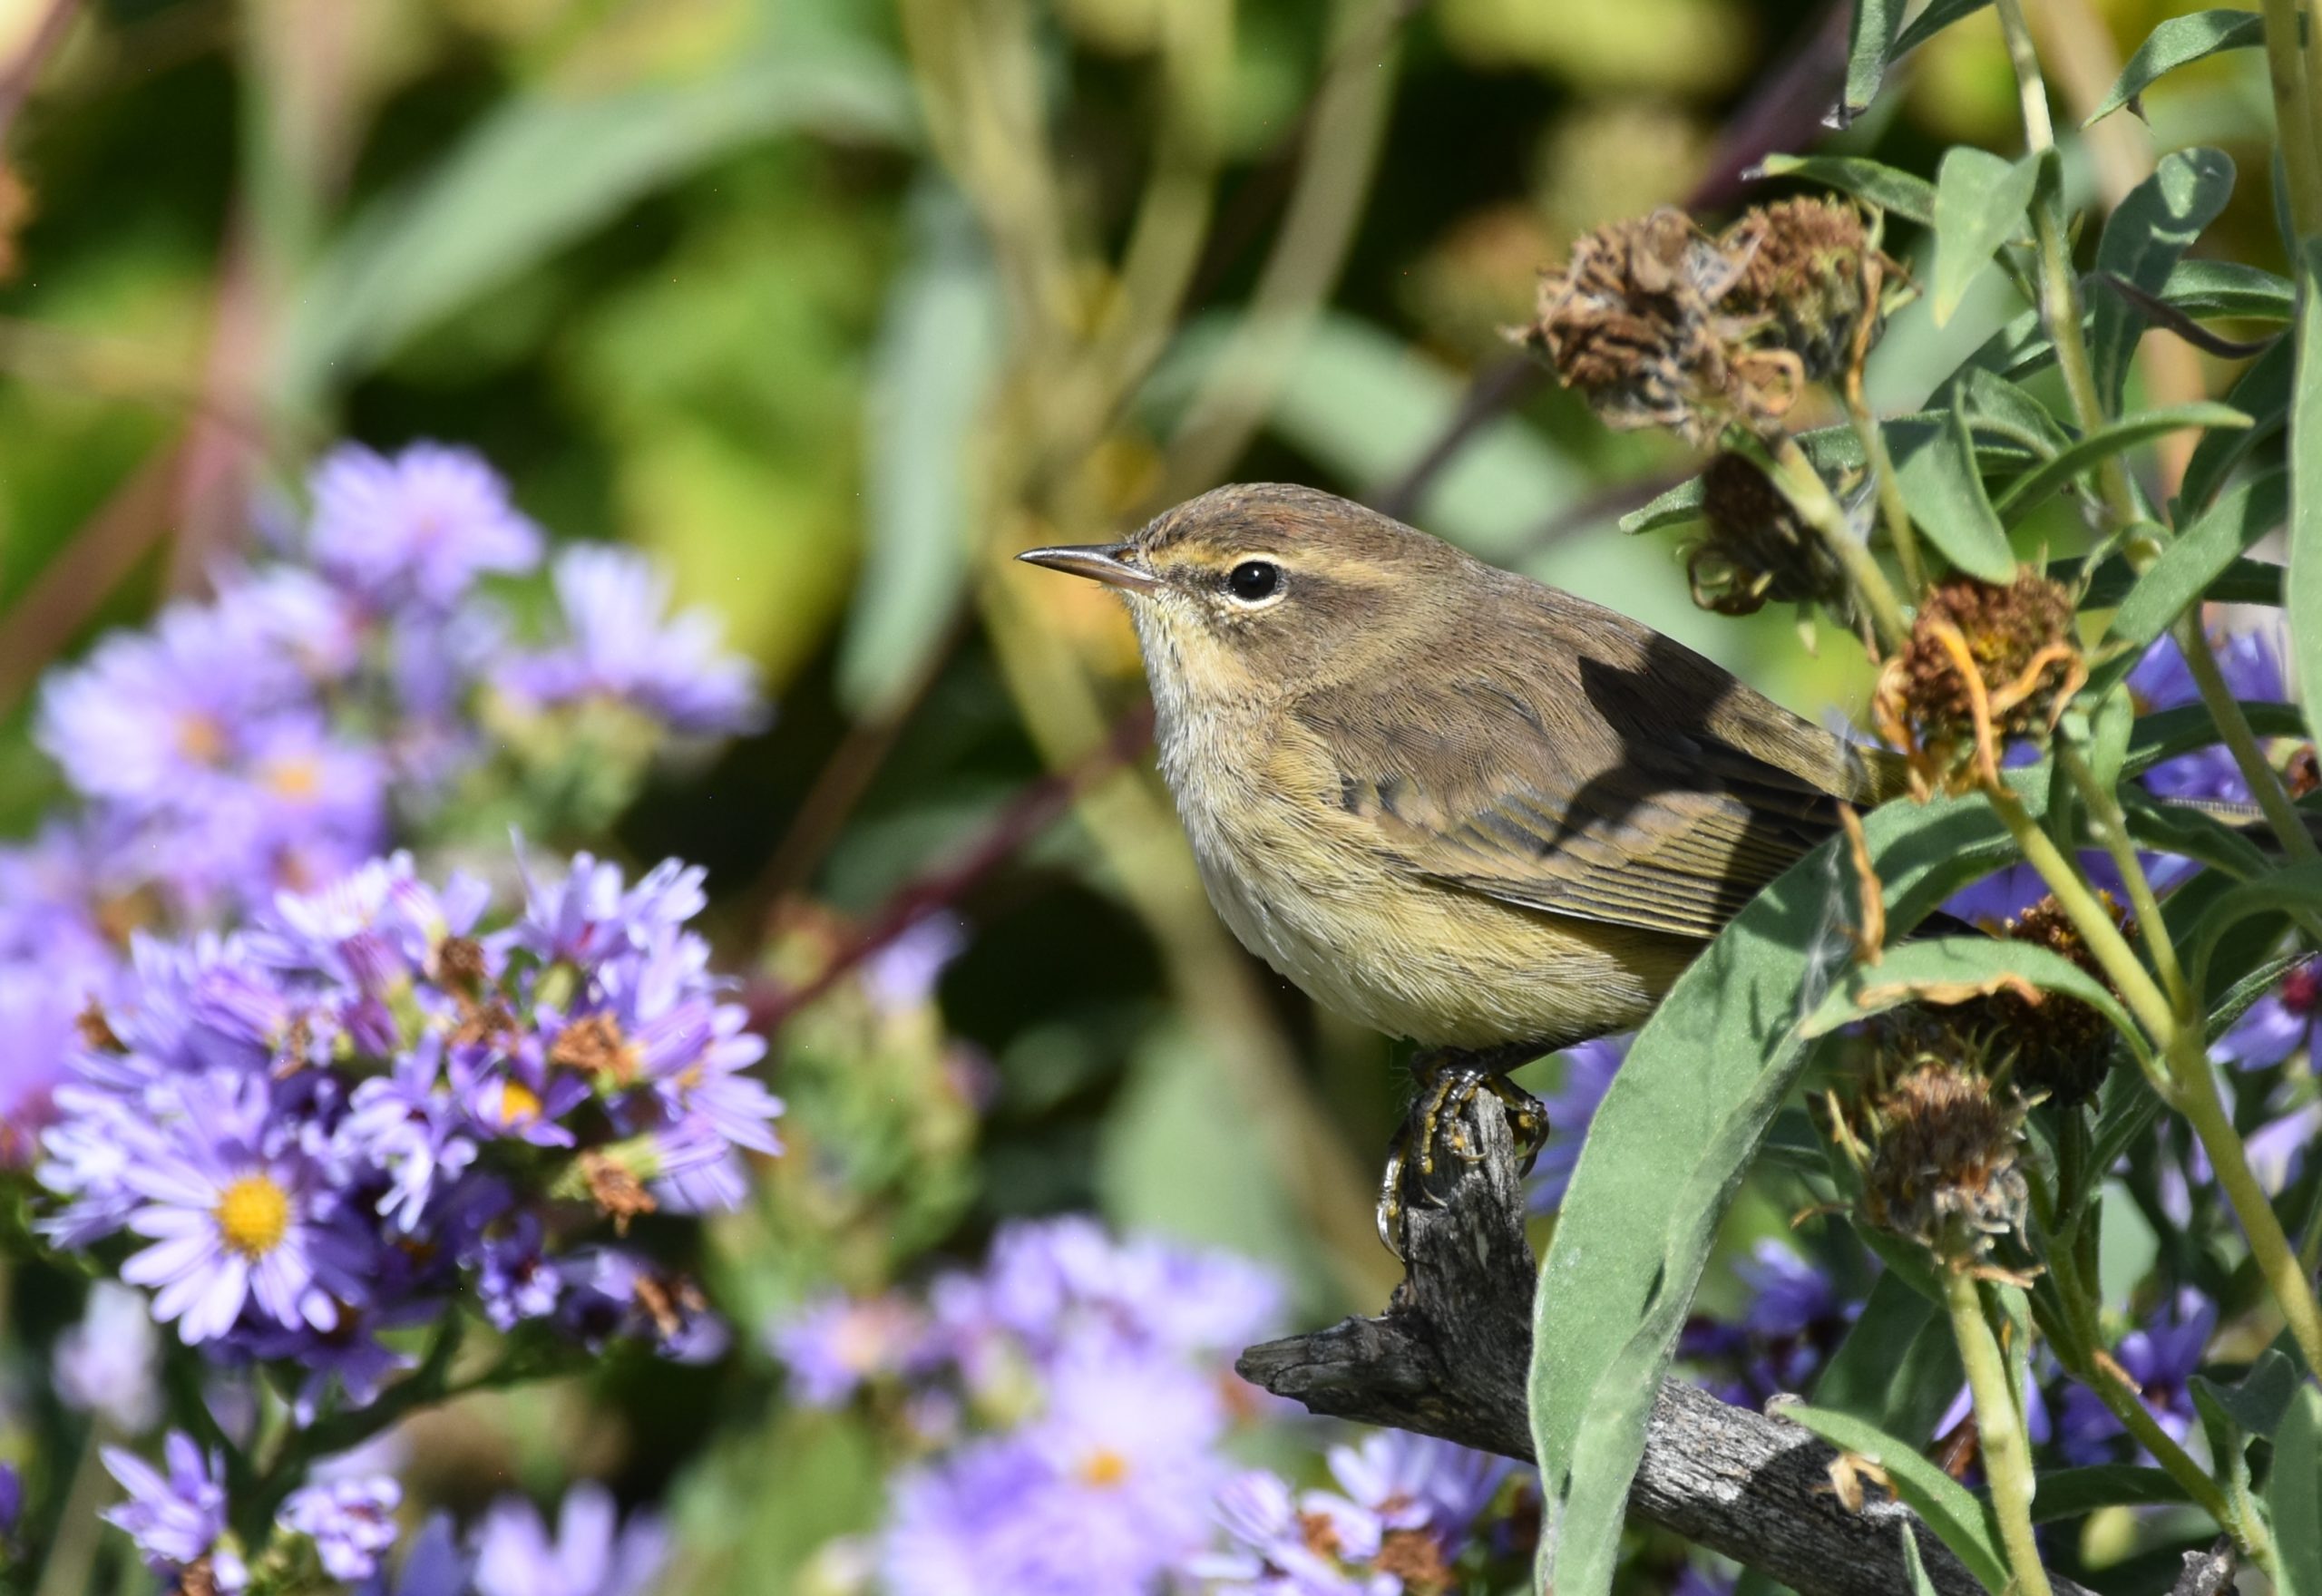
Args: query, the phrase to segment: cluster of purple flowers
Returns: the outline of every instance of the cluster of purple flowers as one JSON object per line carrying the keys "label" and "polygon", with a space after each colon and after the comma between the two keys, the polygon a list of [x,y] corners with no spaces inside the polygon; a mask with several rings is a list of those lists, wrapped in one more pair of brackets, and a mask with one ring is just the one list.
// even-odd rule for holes
{"label": "cluster of purple flowers", "polygon": [[1230,1358],[1276,1319],[1282,1293],[1268,1275],[1240,1260],[1149,1241],[1117,1241],[1092,1220],[1068,1218],[1003,1228],[982,1270],[941,1275],[924,1295],[825,1299],[787,1318],[768,1336],[798,1401],[821,1407],[861,1400],[897,1416],[918,1459],[895,1480],[889,1517],[871,1557],[890,1596],[1117,1596],[1208,1581],[1215,1588],[1300,1593],[1440,1591],[1478,1515],[1506,1477],[1506,1466],[1445,1444],[1386,1435],[1331,1455],[1342,1494],[1312,1493],[1297,1506],[1284,1481],[1236,1470],[1224,1447],[1233,1431],[1263,1413],[1268,1400],[1231,1374]]}
{"label": "cluster of purple flowers", "polygon": [[[171,1588],[233,1593],[249,1588],[255,1569],[277,1570],[274,1587],[283,1587],[285,1572],[307,1562],[331,1582],[361,1583],[362,1596],[640,1596],[653,1588],[670,1554],[661,1521],[648,1513],[633,1515],[624,1526],[609,1491],[590,1481],[567,1493],[553,1533],[534,1505],[519,1496],[493,1502],[463,1547],[443,1515],[430,1517],[402,1558],[398,1575],[391,1585],[384,1566],[398,1533],[395,1514],[403,1499],[391,1477],[337,1473],[290,1492],[276,1516],[268,1544],[246,1549],[229,1525],[223,1460],[175,1430],[164,1439],[164,1468],[120,1449],[106,1448],[104,1460],[127,1498],[103,1515],[132,1536],[149,1566],[173,1581]],[[289,1572],[288,1584],[311,1585]]]}
{"label": "cluster of purple flowers", "polygon": [[214,599],[172,603],[146,629],[109,635],[81,665],[52,671],[40,695],[35,734],[74,799],[28,843],[0,849],[0,1020],[13,1044],[0,1067],[0,1165],[26,1163],[52,1107],[83,1006],[146,982],[130,970],[125,945],[135,929],[183,936],[268,908],[279,891],[311,892],[433,826],[499,748],[527,745],[523,725],[613,707],[647,748],[666,735],[717,735],[754,727],[765,714],[747,665],[721,652],[707,615],[669,616],[668,582],[641,555],[611,547],[571,546],[555,560],[551,584],[559,601],[539,640],[522,636],[503,594],[485,579],[527,576],[544,560],[543,535],[512,505],[504,483],[473,453],[423,443],[390,458],[351,445],[331,454],[313,474],[309,518],[273,537],[266,558],[218,571]]}
{"label": "cluster of purple flowers", "polygon": [[1755,1243],[1751,1260],[1735,1264],[1734,1272],[1750,1295],[1741,1318],[1731,1322],[1699,1314],[1689,1321],[1680,1339],[1679,1356],[1695,1366],[1702,1384],[1727,1402],[1757,1410],[1776,1394],[1805,1394],[1859,1314],[1862,1304],[1841,1294],[1829,1272],[1778,1241],[1763,1239]]}

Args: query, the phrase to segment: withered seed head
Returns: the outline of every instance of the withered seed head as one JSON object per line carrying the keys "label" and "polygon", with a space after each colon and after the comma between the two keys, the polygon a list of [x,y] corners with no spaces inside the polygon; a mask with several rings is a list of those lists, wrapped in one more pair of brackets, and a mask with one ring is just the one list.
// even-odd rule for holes
{"label": "withered seed head", "polygon": [[1712,458],[1703,474],[1703,514],[1708,531],[1688,550],[1687,568],[1693,600],[1702,608],[1733,616],[1752,614],[1768,602],[1842,602],[1848,591],[1844,568],[1820,535],[1806,526],[1755,463],[1743,455],[1726,451]]}
{"label": "withered seed head", "polygon": [[1841,373],[1849,359],[1864,316],[1875,318],[1868,336],[1875,337],[1883,313],[1881,286],[1904,279],[1901,268],[1872,243],[1860,208],[1847,200],[1802,197],[1749,210],[1721,237],[1720,248],[1744,267],[1732,298],[1738,307],[1768,315],[1781,345],[1798,356],[1809,379],[1820,381]]}
{"label": "withered seed head", "polygon": [[1957,575],[1933,588],[1919,609],[1909,642],[1883,672],[1873,710],[1884,733],[1903,747],[1922,782],[1953,791],[1965,790],[1972,782],[1977,753],[1973,689],[1946,637],[1955,630],[1974,668],[1996,741],[2026,738],[2044,743],[2085,674],[2074,637],[2072,600],[2063,585],[2027,569],[2005,588]]}
{"label": "withered seed head", "polygon": [[[2012,1075],[2028,1095],[2043,1094],[2066,1107],[2083,1102],[2100,1088],[2116,1059],[2116,1036],[2111,1024],[2091,1005],[2059,993],[2046,993],[2036,1005],[2014,991],[2000,991],[1955,1009],[1956,1027],[2012,1058]],[[2100,965],[2053,894],[2006,922],[2001,933],[2009,939],[2034,944],[2055,952],[2109,987]],[[2126,911],[2107,894],[2099,897],[2117,925],[2127,926]]]}
{"label": "withered seed head", "polygon": [[1664,207],[1639,219],[1612,223],[1576,240],[1566,268],[1542,276],[1535,321],[1514,336],[1543,355],[1565,385],[1581,394],[1610,427],[1665,426],[1698,444],[1712,442],[1728,423],[1768,431],[1788,409],[1802,379],[1797,358],[1781,350],[1755,350],[1751,337],[1770,324],[1764,316],[1724,307],[1740,279],[1743,264],[1730,258],[1682,211]]}
{"label": "withered seed head", "polygon": [[2029,1192],[2017,1158],[2023,1108],[2011,1092],[2004,1101],[1985,1075],[1935,1057],[1922,1056],[1896,1082],[1857,1105],[1850,1132],[1868,1154],[1864,1167],[1866,1219],[1876,1226],[1924,1245],[1954,1267],[1973,1267],[1988,1252],[1992,1236],[2022,1231]]}

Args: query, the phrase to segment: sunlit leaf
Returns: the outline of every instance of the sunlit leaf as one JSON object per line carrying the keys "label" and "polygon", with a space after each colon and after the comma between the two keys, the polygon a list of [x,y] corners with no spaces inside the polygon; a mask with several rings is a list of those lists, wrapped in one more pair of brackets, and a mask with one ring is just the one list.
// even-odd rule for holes
{"label": "sunlit leaf", "polygon": [[2272,342],[2242,373],[2226,396],[2229,406],[2253,418],[2250,428],[2209,433],[2195,446],[2181,482],[2179,497],[2181,505],[2197,507],[2207,503],[2249,453],[2288,424],[2297,347],[2289,337],[2280,337]]}
{"label": "sunlit leaf", "polygon": [[2153,642],[2191,605],[2200,600],[2238,556],[2280,524],[2288,506],[2289,482],[2287,472],[2274,471],[2244,484],[2194,520],[2161,552],[2123,599],[2108,629],[2109,636],[2141,649]]}
{"label": "sunlit leaf", "polygon": [[1833,1445],[1883,1469],[1898,1498],[1911,1507],[1977,1581],[1996,1596],[2009,1587],[2010,1578],[1995,1520],[1987,1505],[1907,1443],[1851,1416],[1804,1405],[1785,1407],[1784,1415]]}
{"label": "sunlit leaf", "polygon": [[1825,185],[1877,205],[1885,211],[1927,227],[1935,222],[1936,190],[1933,185],[1915,174],[1861,157],[1772,154],[1761,161],[1758,170],[1765,177],[1791,177]]}
{"label": "sunlit leaf", "polygon": [[2023,230],[2025,210],[2038,180],[2039,160],[2029,155],[2013,163],[1974,146],[1959,145],[1947,151],[1938,169],[1935,203],[1935,258],[1930,302],[1936,326],[1946,325],[1961,302],[1969,286],[2001,245]]}
{"label": "sunlit leaf", "polygon": [[2129,104],[2167,73],[2220,51],[2262,44],[2264,34],[2262,15],[2243,9],[2216,9],[2166,18],[2158,24],[2129,61],[2118,79],[2083,125],[2090,125]]}
{"label": "sunlit leaf", "polygon": [[1912,941],[1887,950],[1878,965],[1856,964],[1803,1026],[1807,1036],[1826,1035],[1853,1022],[1909,1003],[1956,1004],[1984,995],[2012,990],[2036,1003],[2049,993],[2080,1000],[2101,1011],[2138,1048],[2145,1046],[2141,1031],[2110,988],[2067,959],[2036,944],[1996,938],[1957,936]]}
{"label": "sunlit leaf", "polygon": [[1868,108],[1878,93],[1907,5],[1907,0],[1852,0],[1847,68],[1839,119],[1842,123]]}
{"label": "sunlit leaf", "polygon": [[1947,440],[1938,440],[1898,463],[1898,471],[1913,521],[1956,569],[1987,582],[2005,585],[2015,578],[2015,560],[1999,518],[1984,487],[1977,452],[1963,414],[1954,411]]}
{"label": "sunlit leaf", "polygon": [[2275,1584],[2279,1596],[2322,1596],[2322,1389],[2309,1383],[2299,1388],[2277,1436],[2266,1497],[2275,1532],[2279,1576]]}
{"label": "sunlit leaf", "polygon": [[[2222,209],[2232,190],[2236,170],[2229,156],[2212,148],[2174,150],[2160,159],[2152,174],[2134,188],[2107,219],[2094,260],[2099,277],[2114,275],[2153,297],[2163,296],[2179,259]],[[2118,413],[2137,341],[2147,322],[2144,313],[2122,295],[2099,285],[2092,291],[2090,355],[2099,394],[2108,415]]]}
{"label": "sunlit leaf", "polygon": [[2011,525],[2074,479],[2094,469],[2102,461],[2170,433],[2192,428],[2220,430],[2245,429],[2252,424],[2250,417],[2227,405],[2206,401],[2142,412],[2112,423],[2075,442],[2049,461],[2009,484],[1995,504],[2003,520]]}

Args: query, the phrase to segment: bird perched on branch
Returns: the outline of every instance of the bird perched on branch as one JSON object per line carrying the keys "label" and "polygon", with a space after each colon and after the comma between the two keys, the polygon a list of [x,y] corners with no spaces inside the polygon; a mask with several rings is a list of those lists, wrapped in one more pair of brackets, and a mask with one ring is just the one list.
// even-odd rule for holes
{"label": "bird perched on branch", "polygon": [[[1700,950],[1761,888],[1838,828],[1840,803],[1868,807],[1905,786],[1899,762],[1816,727],[1680,644],[1617,612],[1483,562],[1429,535],[1341,498],[1293,485],[1223,487],[1171,510],[1119,544],[1032,549],[1019,558],[1111,585],[1128,602],[1156,706],[1160,761],[1215,907],[1244,945],[1324,1006],[1418,1045],[1428,1120],[1454,1095],[1488,1087],[1507,1097],[1527,1134],[1544,1134],[1537,1106],[1501,1079],[1507,1069],[1561,1046],[1639,1025]],[[1382,1233],[1393,1243],[1400,1160],[1382,1200]]]}

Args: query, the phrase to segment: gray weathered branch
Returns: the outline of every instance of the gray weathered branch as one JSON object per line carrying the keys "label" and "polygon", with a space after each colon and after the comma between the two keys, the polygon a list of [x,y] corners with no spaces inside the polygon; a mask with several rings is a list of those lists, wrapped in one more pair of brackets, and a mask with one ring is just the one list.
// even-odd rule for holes
{"label": "gray weathered branch", "polygon": [[[1527,1462],[1533,1461],[1526,1396],[1537,1264],[1524,1231],[1525,1205],[1516,1149],[1498,1103],[1482,1093],[1439,1126],[1432,1174],[1408,1177],[1407,1277],[1383,1315],[1247,1348],[1237,1365],[1245,1378],[1323,1414],[1428,1434]],[[1644,1456],[1629,1496],[1633,1514],[1768,1574],[1804,1596],[1897,1596],[1911,1590],[1898,1535],[1912,1533],[1939,1596],[1982,1596],[1976,1581],[1910,1511],[1869,1486],[1860,1513],[1845,1507],[1830,1484],[1831,1448],[1800,1426],[1725,1404],[1689,1383],[1665,1380],[1654,1405]],[[2058,1596],[2086,1596],[2069,1581],[2054,1578]]]}

